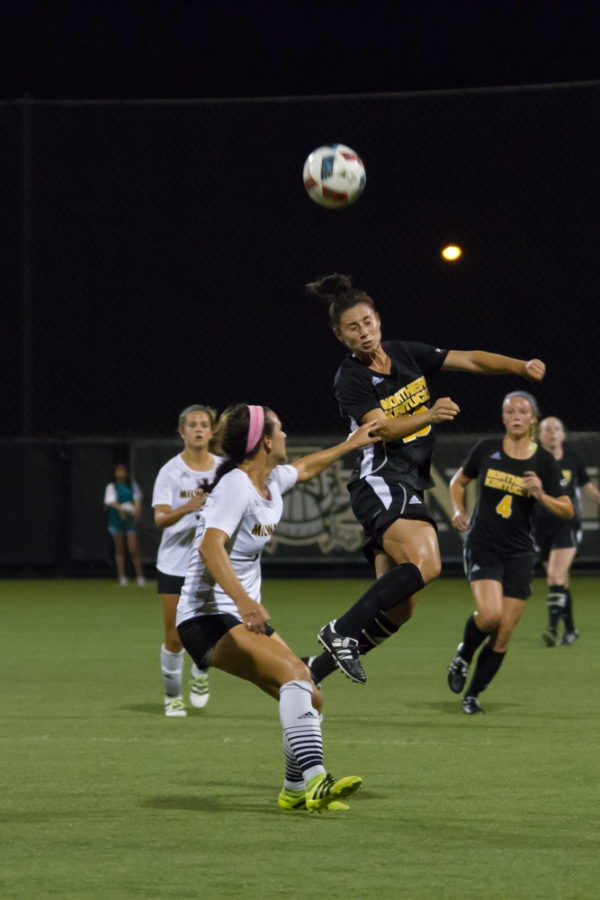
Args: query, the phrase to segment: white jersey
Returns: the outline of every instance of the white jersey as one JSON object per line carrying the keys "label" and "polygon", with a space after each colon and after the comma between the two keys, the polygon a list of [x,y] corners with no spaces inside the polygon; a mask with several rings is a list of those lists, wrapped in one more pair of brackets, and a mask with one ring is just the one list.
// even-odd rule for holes
{"label": "white jersey", "polygon": [[296,485],[298,473],[292,465],[279,465],[271,472],[266,482],[268,497],[262,497],[256,490],[245,472],[237,468],[223,476],[203,507],[194,542],[195,547],[177,607],[176,625],[192,617],[229,613],[241,620],[236,604],[214,580],[207,570],[197,549],[207,528],[217,528],[229,536],[226,548],[234,571],[249,597],[261,603],[261,555],[283,514],[283,495]]}
{"label": "white jersey", "polygon": [[[198,472],[187,465],[180,454],[167,462],[160,470],[155,481],[151,506],[168,505],[174,510],[184,505],[194,496],[201,496],[214,481],[217,469],[223,458],[212,454],[214,461],[213,469]],[[157,569],[164,574],[184,577],[187,571],[194,535],[199,521],[200,511],[194,511],[182,516],[180,520],[171,526],[163,529],[157,556]]]}
{"label": "white jersey", "polygon": [[[104,497],[104,505],[108,506],[114,503],[118,502],[117,489],[115,482],[111,482],[106,487]],[[143,495],[139,486],[135,481],[131,483],[131,492],[134,500],[138,499],[142,499]]]}

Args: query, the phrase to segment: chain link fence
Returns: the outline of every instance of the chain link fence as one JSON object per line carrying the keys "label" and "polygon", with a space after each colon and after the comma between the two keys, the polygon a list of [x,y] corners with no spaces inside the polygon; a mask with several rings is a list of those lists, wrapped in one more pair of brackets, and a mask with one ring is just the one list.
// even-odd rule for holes
{"label": "chain link fence", "polygon": [[[2,277],[6,382],[2,403],[3,436],[127,435],[169,436],[178,410],[195,401],[221,408],[240,399],[267,403],[278,411],[291,435],[342,433],[330,383],[344,352],[330,332],[324,309],[304,294],[303,284],[331,271],[349,272],[374,297],[383,318],[384,337],[415,339],[446,347],[488,349],[524,358],[539,356],[548,363],[548,378],[536,391],[543,412],[561,415],[572,430],[596,428],[586,402],[598,373],[595,332],[600,280],[597,223],[600,195],[595,132],[600,82],[532,88],[245,101],[75,102],[26,101],[0,104],[0,236],[6,251]],[[316,146],[336,139],[355,147],[367,164],[367,189],[357,205],[337,212],[316,207],[305,195],[301,178],[303,159]],[[501,395],[516,386],[515,379],[444,375],[433,388],[456,398],[463,412],[449,430],[464,432],[497,429]],[[463,257],[452,265],[441,260],[440,249],[447,241],[462,245]]]}
{"label": "chain link fence", "polygon": [[[320,446],[344,434],[331,383],[344,354],[319,303],[304,294],[304,284],[332,271],[350,273],[373,296],[382,316],[384,337],[417,340],[455,349],[482,348],[522,358],[540,357],[549,365],[546,380],[534,388],[543,414],[559,415],[582,442],[598,425],[592,412],[599,372],[596,349],[600,272],[597,223],[600,195],[596,129],[600,82],[567,85],[411,94],[245,100],[65,102],[27,100],[0,104],[0,210],[3,390],[0,394],[3,467],[14,502],[13,550],[6,544],[3,562],[67,567],[92,561],[105,565],[110,548],[97,494],[111,476],[116,446],[129,448],[144,483],[147,506],[161,453],[174,454],[177,413],[190,403],[206,403],[218,409],[241,399],[274,407],[298,446]],[[300,557],[361,558],[338,469],[289,504],[271,559]],[[448,459],[448,451],[499,429],[502,395],[522,383],[511,377],[486,378],[442,373],[431,381],[433,395],[451,395],[462,408],[456,422],[439,428],[441,453],[434,461],[443,481],[462,459]],[[321,209],[307,199],[301,177],[304,158],[318,145],[339,141],[354,147],[366,162],[367,187],[357,205],[338,211]],[[433,496],[445,559],[458,560],[461,547],[447,527],[442,501]],[[157,539],[148,507],[140,534],[147,564],[152,560]],[[587,561],[598,558],[596,513],[588,509]],[[446,243],[460,244],[464,254],[455,264],[443,261],[439,252]],[[586,462],[597,465],[597,441],[590,442]]]}

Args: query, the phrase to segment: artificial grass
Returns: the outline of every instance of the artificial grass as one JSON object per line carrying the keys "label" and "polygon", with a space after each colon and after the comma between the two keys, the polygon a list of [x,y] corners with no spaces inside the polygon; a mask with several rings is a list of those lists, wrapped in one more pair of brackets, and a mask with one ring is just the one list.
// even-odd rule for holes
{"label": "artificial grass", "polygon": [[[369,683],[359,687],[337,673],[323,682],[325,762],[335,774],[360,774],[365,782],[347,812],[312,815],[278,810],[276,799],[283,773],[278,705],[251,685],[211,669],[211,700],[204,711],[191,711],[187,719],[164,718],[159,663],[162,621],[156,586],[120,588],[110,580],[0,581],[0,610],[3,626],[1,723],[2,780],[0,896],[4,898],[248,897],[485,898],[596,898],[599,817],[597,801],[600,611],[595,601],[600,579],[580,577],[572,584],[580,639],[573,647],[546,649],[539,638],[545,626],[545,585],[539,579],[498,677],[480,699],[487,715],[467,717],[446,685],[445,671],[472,605],[468,588],[460,579],[439,580],[424,591],[413,619],[390,641],[364,659]],[[316,630],[361,594],[366,580],[266,580],[263,597],[275,627],[299,654],[317,653]]]}

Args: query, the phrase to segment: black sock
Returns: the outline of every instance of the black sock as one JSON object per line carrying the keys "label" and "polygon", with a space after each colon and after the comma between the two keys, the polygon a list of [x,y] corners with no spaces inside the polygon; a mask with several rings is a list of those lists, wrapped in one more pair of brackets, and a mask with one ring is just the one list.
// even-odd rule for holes
{"label": "black sock", "polygon": [[567,589],[561,585],[550,585],[547,599],[548,619],[548,628],[552,633],[556,633],[558,622],[564,615],[567,605]]}
{"label": "black sock", "polygon": [[460,655],[467,663],[471,663],[474,654],[477,649],[489,634],[482,631],[476,625],[473,614],[466,620],[463,636],[462,644],[459,651]]}
{"label": "black sock", "polygon": [[363,628],[359,640],[359,651],[362,656],[378,646],[398,631],[401,626],[392,622],[384,612],[380,612],[374,620]]}
{"label": "black sock", "polygon": [[566,598],[566,605],[563,611],[562,618],[564,622],[566,633],[572,633],[575,631],[575,627],[573,617],[571,588],[565,588]]}
{"label": "black sock", "polygon": [[[376,618],[364,628],[359,639],[359,651],[362,656],[374,649],[398,631],[400,627],[393,622],[381,611]],[[308,664],[315,681],[320,682],[326,677],[337,669],[333,656],[328,651],[324,651],[319,655],[313,658],[309,665],[309,657],[302,657],[303,661]]]}
{"label": "black sock", "polygon": [[357,602],[336,621],[335,629],[338,634],[361,639],[363,630],[368,630],[381,611],[385,613],[409,598],[425,586],[419,569],[413,563],[405,563],[396,567],[375,581]]}
{"label": "black sock", "polygon": [[[320,683],[326,677],[337,669],[333,656],[328,651],[324,651],[319,655],[311,658],[307,657],[302,657],[302,659],[309,667],[314,681]],[[308,663],[310,658],[312,662]]]}
{"label": "black sock", "polygon": [[467,696],[476,696],[485,689],[496,675],[503,661],[506,654],[505,652],[498,652],[491,649],[486,643],[479,654],[476,667],[469,686],[466,692]]}

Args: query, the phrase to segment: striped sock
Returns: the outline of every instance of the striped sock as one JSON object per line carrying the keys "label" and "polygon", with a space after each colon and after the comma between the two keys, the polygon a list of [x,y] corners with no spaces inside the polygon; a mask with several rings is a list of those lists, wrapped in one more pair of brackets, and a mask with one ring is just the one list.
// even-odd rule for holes
{"label": "striped sock", "polygon": [[293,681],[283,684],[280,688],[279,713],[285,740],[305,781],[317,774],[324,774],[321,727],[318,714],[312,705],[312,683],[305,681]]}

